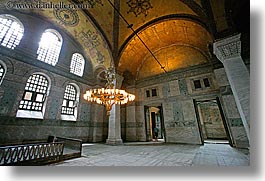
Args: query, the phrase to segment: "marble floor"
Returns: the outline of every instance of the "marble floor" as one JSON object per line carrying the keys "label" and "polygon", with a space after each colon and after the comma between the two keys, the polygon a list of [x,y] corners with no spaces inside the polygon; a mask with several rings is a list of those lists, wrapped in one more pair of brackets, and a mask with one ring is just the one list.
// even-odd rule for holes
{"label": "marble floor", "polygon": [[150,142],[148,143],[126,143],[120,146],[112,146],[104,144],[83,144],[82,157],[54,164],[51,166],[249,166],[250,162],[249,149],[239,149],[233,148],[227,144],[215,144],[207,143],[204,145],[191,145],[169,144],[154,142]]}

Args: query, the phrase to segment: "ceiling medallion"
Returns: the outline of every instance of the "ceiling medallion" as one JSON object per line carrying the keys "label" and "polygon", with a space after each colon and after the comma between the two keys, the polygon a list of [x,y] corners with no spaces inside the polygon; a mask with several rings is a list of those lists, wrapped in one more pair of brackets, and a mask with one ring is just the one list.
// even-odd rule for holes
{"label": "ceiling medallion", "polygon": [[153,8],[151,4],[150,0],[128,0],[128,2],[127,3],[130,8],[130,9],[127,13],[133,12],[134,13],[136,17],[141,14],[145,14],[143,15],[147,16],[148,12],[149,9]]}
{"label": "ceiling medallion", "polygon": [[76,10],[71,9],[67,9],[55,8],[53,12],[54,12],[55,17],[61,21],[61,23],[67,26],[76,26],[79,22],[79,18],[77,13]]}

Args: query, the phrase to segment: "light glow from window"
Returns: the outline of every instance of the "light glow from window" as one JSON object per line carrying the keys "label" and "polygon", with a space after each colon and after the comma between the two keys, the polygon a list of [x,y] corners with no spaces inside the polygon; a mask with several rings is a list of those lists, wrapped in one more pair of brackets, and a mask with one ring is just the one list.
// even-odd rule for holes
{"label": "light glow from window", "polygon": [[39,47],[37,53],[37,59],[44,62],[54,66],[57,64],[59,57],[59,56],[61,49],[62,43],[62,39],[60,35],[54,30],[49,30],[51,29],[47,30],[42,34],[42,35],[41,39],[39,43]]}
{"label": "light glow from window", "polygon": [[0,18],[0,41],[1,45],[8,48],[13,49],[17,46],[18,46],[23,36],[24,32],[24,28],[22,24],[14,17],[9,15],[1,15]]}
{"label": "light glow from window", "polygon": [[81,77],[83,76],[84,67],[85,65],[85,61],[82,55],[78,53],[74,53],[76,54],[73,54],[70,67],[70,72]]}
{"label": "light glow from window", "polygon": [[45,98],[47,95],[48,85],[48,81],[46,77],[42,75],[38,74],[34,74],[30,76],[25,87],[25,90],[24,95],[21,101],[20,102],[19,109],[24,110],[38,111],[42,111],[45,99]]}
{"label": "light glow from window", "polygon": [[0,85],[2,81],[6,71],[3,65],[0,63]]}
{"label": "light glow from window", "polygon": [[75,87],[73,85],[69,84],[66,87],[66,89],[64,94],[64,98],[62,108],[61,114],[68,115],[74,115],[75,111],[75,106],[76,108],[75,104],[77,100],[76,101],[77,97],[77,91]]}

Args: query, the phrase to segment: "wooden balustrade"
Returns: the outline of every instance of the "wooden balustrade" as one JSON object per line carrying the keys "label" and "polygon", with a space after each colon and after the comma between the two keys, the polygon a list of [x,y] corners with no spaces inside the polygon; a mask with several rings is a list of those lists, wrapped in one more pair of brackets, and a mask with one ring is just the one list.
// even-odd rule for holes
{"label": "wooden balustrade", "polygon": [[64,147],[64,143],[62,142],[57,142],[55,143],[44,143],[30,144],[22,145],[8,146],[0,147],[0,165],[40,165],[46,163],[57,161],[59,161],[62,159]]}
{"label": "wooden balustrade", "polygon": [[82,140],[77,139],[60,137],[56,137],[56,143],[53,136],[49,136],[48,143],[41,143],[29,144],[21,145],[7,146],[0,147],[0,165],[41,165],[61,161],[81,157],[82,149]]}
{"label": "wooden balustrade", "polygon": [[70,138],[60,137],[56,137],[56,138],[59,142],[63,142],[64,144],[64,149],[63,158],[64,160],[76,158],[81,157],[82,149],[82,140],[78,139]]}

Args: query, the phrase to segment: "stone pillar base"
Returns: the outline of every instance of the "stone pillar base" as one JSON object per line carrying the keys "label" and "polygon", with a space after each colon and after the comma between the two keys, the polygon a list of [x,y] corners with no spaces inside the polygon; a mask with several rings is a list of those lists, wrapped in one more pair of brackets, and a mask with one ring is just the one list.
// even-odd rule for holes
{"label": "stone pillar base", "polygon": [[122,139],[107,139],[106,142],[107,145],[114,145],[112,146],[119,145],[123,145],[123,143]]}

